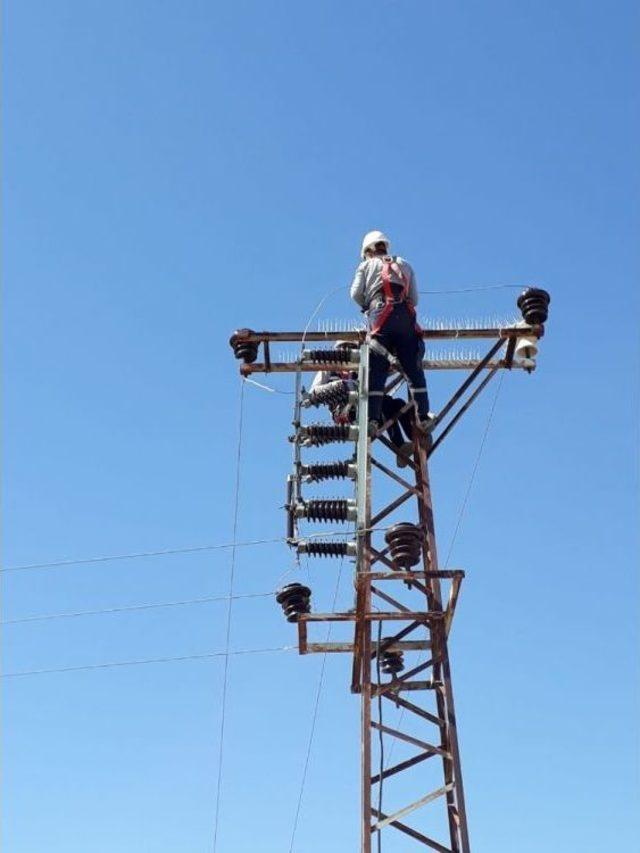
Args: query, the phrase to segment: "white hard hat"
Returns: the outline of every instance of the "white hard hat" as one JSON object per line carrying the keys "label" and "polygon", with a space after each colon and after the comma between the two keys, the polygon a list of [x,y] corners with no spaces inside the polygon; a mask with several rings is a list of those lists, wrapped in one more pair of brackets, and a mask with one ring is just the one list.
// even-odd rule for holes
{"label": "white hard hat", "polygon": [[378,230],[374,230],[367,233],[363,238],[361,250],[361,257],[365,259],[365,254],[366,250],[372,247],[377,243],[382,242],[386,245],[386,251],[389,251],[390,242],[383,232]]}

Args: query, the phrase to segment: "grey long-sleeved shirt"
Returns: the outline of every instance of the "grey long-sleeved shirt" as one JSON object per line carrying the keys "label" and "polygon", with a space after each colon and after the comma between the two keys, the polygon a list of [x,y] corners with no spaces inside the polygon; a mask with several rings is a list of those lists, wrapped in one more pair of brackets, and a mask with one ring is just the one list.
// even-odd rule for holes
{"label": "grey long-sleeved shirt", "polygon": [[[361,262],[357,268],[350,290],[350,295],[355,302],[362,307],[369,306],[374,298],[384,296],[382,279],[383,259],[379,255]],[[396,257],[395,262],[409,282],[408,300],[415,306],[418,302],[418,294],[415,274],[409,263],[400,257]],[[391,265],[390,280],[398,284],[402,284],[401,279]]]}

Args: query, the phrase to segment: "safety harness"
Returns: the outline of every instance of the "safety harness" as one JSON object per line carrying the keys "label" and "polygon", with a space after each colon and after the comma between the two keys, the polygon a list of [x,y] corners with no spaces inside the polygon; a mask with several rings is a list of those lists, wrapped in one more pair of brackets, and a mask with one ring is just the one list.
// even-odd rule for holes
{"label": "safety harness", "polygon": [[[385,256],[381,259],[383,264],[381,274],[384,298],[384,307],[380,315],[371,329],[369,334],[373,335],[381,329],[393,311],[394,307],[399,304],[405,303],[415,317],[415,308],[408,299],[409,291],[409,280],[398,263],[396,257]],[[391,280],[391,271],[400,280],[401,284]]]}

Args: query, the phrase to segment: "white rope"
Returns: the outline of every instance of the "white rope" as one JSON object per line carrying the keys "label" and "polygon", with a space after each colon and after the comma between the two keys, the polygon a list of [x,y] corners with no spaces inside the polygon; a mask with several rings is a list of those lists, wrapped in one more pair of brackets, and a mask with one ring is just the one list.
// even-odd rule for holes
{"label": "white rope", "polygon": [[290,391],[285,391],[278,389],[272,387],[256,381],[248,377],[244,377],[244,381],[253,385],[263,390],[267,391],[271,393],[280,394],[289,396],[294,394],[296,392]]}

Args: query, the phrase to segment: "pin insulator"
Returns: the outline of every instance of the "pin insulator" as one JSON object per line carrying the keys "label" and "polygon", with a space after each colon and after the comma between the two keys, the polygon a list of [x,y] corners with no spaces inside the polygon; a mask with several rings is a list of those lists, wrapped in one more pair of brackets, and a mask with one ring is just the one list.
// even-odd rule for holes
{"label": "pin insulator", "polygon": [[345,479],[351,476],[351,472],[349,468],[350,461],[339,461],[330,463],[320,463],[305,465],[301,466],[301,473],[309,482],[313,482],[331,479]]}
{"label": "pin insulator", "polygon": [[250,329],[246,328],[235,331],[229,341],[230,345],[233,349],[236,359],[243,360],[246,365],[256,361],[258,352],[258,343],[253,341],[248,341],[244,338],[250,334],[256,334]]}
{"label": "pin insulator", "polygon": [[325,424],[310,424],[299,429],[297,435],[291,440],[300,442],[312,446],[319,446],[335,442],[355,441],[357,438],[357,427],[346,424],[333,425]]}
{"label": "pin insulator", "polygon": [[382,672],[388,675],[394,676],[405,668],[403,654],[401,650],[392,651],[389,649],[385,649],[380,652],[380,667]]}
{"label": "pin insulator", "polygon": [[385,540],[389,547],[389,554],[393,562],[402,568],[409,568],[419,563],[421,557],[423,538],[422,530],[413,523],[396,523],[385,532]]}
{"label": "pin insulator", "polygon": [[545,290],[538,288],[527,288],[518,298],[517,303],[518,307],[521,311],[524,321],[531,325],[541,325],[545,323],[548,317],[548,307],[550,303],[550,294]]}
{"label": "pin insulator", "polygon": [[343,380],[338,379],[319,386],[310,391],[305,400],[308,405],[318,406],[323,405],[333,406],[346,405],[349,401],[349,389]]}
{"label": "pin insulator", "polygon": [[322,364],[345,364],[357,362],[359,356],[351,349],[341,349],[321,350],[304,350],[303,355],[304,359],[313,363]]}
{"label": "pin insulator", "polygon": [[331,521],[342,522],[350,520],[354,517],[356,510],[355,501],[346,499],[316,499],[299,502],[296,507],[296,515],[311,521]]}
{"label": "pin insulator", "polygon": [[356,544],[352,541],[347,542],[325,541],[300,541],[297,546],[298,553],[302,553],[309,556],[320,557],[335,557],[354,556],[356,552]]}
{"label": "pin insulator", "polygon": [[297,622],[300,615],[311,612],[310,602],[311,592],[310,588],[300,583],[294,582],[281,588],[276,595],[276,600],[282,607],[285,616],[288,622]]}

